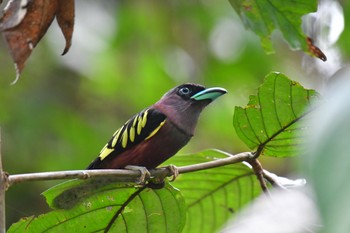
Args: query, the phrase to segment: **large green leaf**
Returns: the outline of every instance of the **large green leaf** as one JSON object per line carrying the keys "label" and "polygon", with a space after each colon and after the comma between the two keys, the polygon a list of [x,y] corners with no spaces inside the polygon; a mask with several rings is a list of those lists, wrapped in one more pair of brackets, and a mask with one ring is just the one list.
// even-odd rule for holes
{"label": "large green leaf", "polygon": [[[91,186],[95,190],[87,195],[82,195],[82,190],[88,190],[86,187],[78,191],[80,196],[73,205],[69,205],[67,209],[58,209],[36,217],[25,218],[12,225],[8,232],[10,233],[17,232],[31,232],[35,233],[46,232],[104,232],[108,225],[112,222],[111,227],[108,232],[175,232],[173,233],[181,232],[185,222],[185,205],[184,200],[180,192],[169,184],[165,184],[165,188],[157,190],[146,188],[135,197],[124,209],[117,219],[115,219],[116,214],[121,207],[138,189],[119,183],[112,183],[101,187]],[[75,182],[81,183],[81,181],[76,180],[68,183],[63,183],[63,188],[58,186],[55,188],[59,190],[52,190],[47,193],[49,203],[54,199],[54,194],[60,194],[62,190],[71,190],[67,186],[76,187]]]}
{"label": "large green leaf", "polygon": [[[261,193],[261,188],[252,170],[243,163],[239,163],[216,168],[193,172],[179,176],[174,183],[175,187],[179,188],[185,199],[187,207],[187,218],[185,227],[183,232],[187,233],[212,233],[219,229],[234,213],[238,211],[246,204],[252,201],[255,197]],[[182,155],[178,155],[170,159],[167,163],[175,164],[178,166],[182,166],[211,161],[223,158],[227,158],[228,154],[215,150],[208,150],[196,154]]]}
{"label": "large green leaf", "polygon": [[246,144],[251,149],[256,149],[268,156],[286,157],[296,155],[300,153],[300,145],[305,141],[301,134],[305,128],[301,121],[307,114],[306,109],[314,98],[318,97],[317,93],[313,90],[304,89],[299,83],[289,80],[285,75],[275,72],[269,74],[260,88],[256,96],[251,96],[248,105],[244,108],[240,107],[236,107],[233,119],[233,124],[238,135]]}
{"label": "large green leaf", "polygon": [[315,0],[259,0],[229,0],[232,5],[241,18],[246,27],[255,32],[261,39],[262,47],[268,52],[273,52],[272,44],[270,39],[272,31],[278,28],[283,35],[284,39],[288,42],[291,49],[298,50],[302,50],[308,53],[308,48],[305,35],[302,31],[301,25],[302,21],[301,17],[308,13],[315,12],[317,9],[317,1]]}

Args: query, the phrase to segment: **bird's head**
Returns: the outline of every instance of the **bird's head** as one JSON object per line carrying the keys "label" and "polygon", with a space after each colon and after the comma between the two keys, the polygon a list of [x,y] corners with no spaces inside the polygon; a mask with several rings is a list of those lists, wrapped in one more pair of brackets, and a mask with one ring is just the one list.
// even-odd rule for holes
{"label": "bird's head", "polygon": [[209,88],[205,88],[204,86],[197,84],[187,83],[176,87],[167,92],[154,106],[156,108],[160,111],[164,113],[177,127],[189,134],[193,135],[196,124],[199,116],[202,110],[210,103],[219,97],[228,92],[224,89],[219,87]]}

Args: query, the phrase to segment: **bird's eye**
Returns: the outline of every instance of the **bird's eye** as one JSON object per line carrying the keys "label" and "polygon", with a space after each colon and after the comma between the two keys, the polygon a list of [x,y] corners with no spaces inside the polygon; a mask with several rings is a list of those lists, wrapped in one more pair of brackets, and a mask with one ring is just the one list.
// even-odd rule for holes
{"label": "bird's eye", "polygon": [[183,87],[179,90],[179,94],[182,95],[188,95],[192,92],[191,91],[188,87]]}

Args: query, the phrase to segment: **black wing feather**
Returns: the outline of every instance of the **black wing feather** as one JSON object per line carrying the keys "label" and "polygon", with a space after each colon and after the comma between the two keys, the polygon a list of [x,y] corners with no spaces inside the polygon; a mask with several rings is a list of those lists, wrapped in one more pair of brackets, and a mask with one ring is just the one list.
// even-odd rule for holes
{"label": "black wing feather", "polygon": [[165,115],[156,109],[148,108],[135,115],[129,120],[120,128],[116,131],[110,140],[101,151],[98,157],[89,165],[87,169],[93,169],[100,168],[101,162],[107,158],[111,160],[111,157],[115,157],[132,147],[145,140],[152,136],[164,123],[166,119]]}

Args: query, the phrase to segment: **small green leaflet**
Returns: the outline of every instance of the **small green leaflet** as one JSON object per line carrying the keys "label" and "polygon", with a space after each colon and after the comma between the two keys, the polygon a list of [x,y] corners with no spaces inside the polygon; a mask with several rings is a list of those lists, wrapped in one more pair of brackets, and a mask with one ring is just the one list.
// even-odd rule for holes
{"label": "small green leaflet", "polygon": [[233,125],[238,135],[250,149],[257,149],[265,155],[269,156],[284,157],[293,156],[301,153],[300,145],[305,141],[301,134],[307,130],[301,121],[308,115],[306,111],[312,101],[318,99],[319,95],[313,90],[304,89],[299,83],[289,80],[286,76],[280,73],[275,72],[268,74],[256,96],[251,96],[248,105],[244,108],[240,107],[236,107],[233,119]]}
{"label": "small green leaflet", "polygon": [[291,49],[296,50],[302,50],[307,53],[309,52],[306,40],[307,36],[303,33],[301,25],[302,21],[302,16],[308,13],[316,12],[317,8],[317,0],[229,0],[231,4],[242,20],[245,26],[255,32],[261,39],[261,43],[266,52],[269,53],[274,52],[271,41],[271,33],[276,29],[280,30],[284,38],[288,43]]}
{"label": "small green leaflet", "polygon": [[24,218],[10,227],[7,233],[29,233],[54,232],[52,233],[73,232],[91,233],[94,232],[105,232],[105,229],[110,225],[109,232],[145,232],[145,228],[150,232],[170,232],[177,233],[181,231],[185,223],[186,213],[185,215],[186,208],[184,200],[179,190],[167,183],[163,189],[154,189],[146,188],[135,197],[124,209],[118,218],[114,219],[116,214],[120,208],[132,194],[134,194],[138,189],[130,186],[129,184],[117,183],[106,184],[101,186],[92,185],[90,192],[87,184],[80,180],[73,180],[54,187],[45,193],[48,202],[52,206],[55,201],[55,195],[59,195],[70,190],[74,190],[70,194],[76,193],[78,198],[73,198],[74,195],[68,195],[67,200],[72,197],[74,201],[65,207],[68,209],[57,209],[45,214],[35,217]]}

